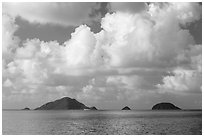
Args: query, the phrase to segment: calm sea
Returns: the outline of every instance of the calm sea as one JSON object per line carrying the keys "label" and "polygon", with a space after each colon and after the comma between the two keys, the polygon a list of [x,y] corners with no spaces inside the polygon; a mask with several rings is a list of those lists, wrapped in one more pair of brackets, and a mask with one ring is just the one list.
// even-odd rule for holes
{"label": "calm sea", "polygon": [[10,111],[2,110],[2,120],[3,124],[2,129],[3,134],[10,134],[14,135],[19,134],[25,134],[29,135],[36,134],[76,134],[87,134],[102,135],[107,134],[111,135],[118,134],[132,134],[130,135],[140,134],[144,135],[149,134],[168,134],[172,135],[183,134],[202,134],[202,111],[132,111],[83,111],[79,110],[47,111]]}

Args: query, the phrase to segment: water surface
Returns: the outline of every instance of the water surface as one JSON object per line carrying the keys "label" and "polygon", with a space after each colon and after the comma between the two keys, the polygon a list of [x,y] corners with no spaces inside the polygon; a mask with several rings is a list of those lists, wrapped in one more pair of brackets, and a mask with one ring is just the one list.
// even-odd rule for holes
{"label": "water surface", "polygon": [[51,111],[53,110],[47,111],[9,111],[2,110],[2,120],[3,124],[2,129],[3,134],[10,134],[14,135],[19,134],[25,134],[29,135],[38,134],[48,134],[46,135],[55,134],[76,134],[89,134],[100,135],[129,134],[133,135],[140,134],[144,135],[147,134],[167,134],[172,135],[183,134],[201,134],[202,126],[202,111],[133,111],[93,111],[73,110]]}

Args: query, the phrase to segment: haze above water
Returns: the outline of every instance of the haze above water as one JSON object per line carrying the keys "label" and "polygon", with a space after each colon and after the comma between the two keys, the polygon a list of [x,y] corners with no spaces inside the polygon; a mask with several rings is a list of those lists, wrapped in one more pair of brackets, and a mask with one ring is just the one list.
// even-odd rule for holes
{"label": "haze above water", "polygon": [[133,134],[131,135],[140,134],[202,134],[202,111],[133,111],[89,111],[77,110],[47,111],[10,111],[2,110],[2,117],[3,125],[2,130],[3,134],[60,134],[89,134],[102,135],[107,134],[111,135],[116,134]]}

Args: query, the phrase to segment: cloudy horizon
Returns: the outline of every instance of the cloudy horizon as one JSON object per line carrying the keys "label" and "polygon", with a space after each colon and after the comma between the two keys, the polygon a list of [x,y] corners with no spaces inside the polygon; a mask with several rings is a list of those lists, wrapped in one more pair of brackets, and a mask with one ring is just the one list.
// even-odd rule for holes
{"label": "cloudy horizon", "polygon": [[120,109],[126,105],[133,109],[150,109],[155,104],[161,102],[170,102],[181,108],[188,109],[202,109],[202,103],[202,4],[193,2],[189,3],[102,3],[74,3],[69,2],[65,3],[2,3],[2,66],[2,103],[3,109],[21,109],[25,107],[34,108],[38,107],[47,102],[52,101],[66,96],[74,98],[88,106],[95,106],[100,109]]}

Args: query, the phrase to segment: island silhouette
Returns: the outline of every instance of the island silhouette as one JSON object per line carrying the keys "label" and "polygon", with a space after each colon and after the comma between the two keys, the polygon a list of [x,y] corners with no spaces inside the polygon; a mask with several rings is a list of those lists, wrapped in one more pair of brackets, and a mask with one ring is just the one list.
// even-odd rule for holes
{"label": "island silhouette", "polygon": [[152,109],[153,110],[180,110],[182,109],[178,107],[171,103],[165,102],[161,102],[163,103],[159,103],[153,106]]}
{"label": "island silhouette", "polygon": [[26,107],[23,109],[21,110],[30,110],[30,108]]}
{"label": "island silhouette", "polygon": [[131,110],[128,106],[124,106],[126,107],[122,108],[122,110]]}
{"label": "island silhouette", "polygon": [[75,99],[74,99],[67,97],[63,97],[63,98],[56,100],[52,102],[49,102],[35,109],[36,110],[97,110],[97,108],[93,106],[94,107],[87,107],[87,106],[80,102]]}
{"label": "island silhouette", "polygon": [[[63,97],[63,98],[50,102],[46,103],[41,106],[34,109],[35,110],[98,110],[95,106],[91,107],[89,107],[84,104],[80,102],[75,99],[68,97]],[[180,110],[182,109],[178,107],[171,103],[167,102],[162,102],[157,104],[152,107],[152,110]],[[125,106],[125,107],[120,110],[132,110],[127,106]],[[26,107],[27,108],[21,109],[24,110],[30,110],[30,109]]]}

